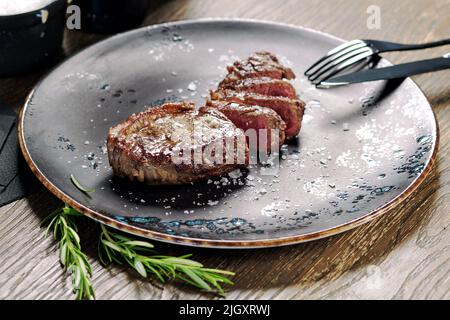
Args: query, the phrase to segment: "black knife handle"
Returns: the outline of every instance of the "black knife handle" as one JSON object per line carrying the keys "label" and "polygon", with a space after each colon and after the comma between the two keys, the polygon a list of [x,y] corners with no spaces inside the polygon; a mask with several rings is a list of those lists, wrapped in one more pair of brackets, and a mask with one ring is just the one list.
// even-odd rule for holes
{"label": "black knife handle", "polygon": [[401,51],[414,50],[430,48],[446,45],[450,45],[450,39],[445,39],[437,41],[420,44],[403,44],[391,42],[382,41],[374,40],[362,40],[365,42],[377,53],[389,52],[394,51]]}

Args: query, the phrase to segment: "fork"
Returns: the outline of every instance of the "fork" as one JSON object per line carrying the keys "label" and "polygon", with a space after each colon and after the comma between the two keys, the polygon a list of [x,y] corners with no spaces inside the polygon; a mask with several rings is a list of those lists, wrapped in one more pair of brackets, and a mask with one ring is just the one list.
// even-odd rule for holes
{"label": "fork", "polygon": [[305,74],[312,83],[317,85],[333,76],[350,67],[361,63],[366,59],[366,64],[370,62],[370,57],[376,56],[380,53],[386,52],[399,51],[415,50],[435,47],[450,44],[450,39],[445,39],[438,41],[421,44],[405,44],[383,41],[365,39],[367,40],[353,40],[345,43],[333,49],[321,58],[305,71]]}

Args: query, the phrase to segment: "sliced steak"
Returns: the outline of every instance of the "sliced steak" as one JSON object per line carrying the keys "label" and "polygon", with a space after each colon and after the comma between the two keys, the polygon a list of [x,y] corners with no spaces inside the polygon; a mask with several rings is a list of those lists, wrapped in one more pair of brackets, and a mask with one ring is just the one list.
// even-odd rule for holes
{"label": "sliced steak", "polygon": [[297,98],[296,92],[292,84],[284,80],[272,79],[273,78],[261,77],[263,78],[258,78],[240,79],[233,82],[228,82],[223,84],[218,88],[223,89],[229,89],[241,92],[255,93],[263,95],[274,96],[280,96],[287,97],[293,99]]}
{"label": "sliced steak", "polygon": [[271,53],[262,51],[264,52],[257,52],[251,55],[247,60],[241,61],[236,61],[233,65],[226,67],[229,73],[222,82],[222,84],[233,82],[239,79],[259,78],[264,77],[275,79],[294,79],[296,74],[290,69],[280,64],[278,59]]}
{"label": "sliced steak", "polygon": [[241,129],[237,129],[235,125],[219,111],[213,108],[203,108],[197,112],[192,103],[170,103],[158,107],[154,107],[140,113],[132,115],[125,121],[110,129],[107,144],[109,161],[116,175],[151,184],[180,184],[198,181],[209,177],[222,175],[248,163],[249,156],[244,133]]}
{"label": "sliced steak", "polygon": [[251,150],[261,148],[265,142],[265,150],[268,154],[272,150],[278,150],[285,140],[285,134],[286,124],[276,112],[271,109],[255,105],[251,106],[234,102],[220,101],[209,101],[207,105],[217,109],[221,112],[236,125],[236,127],[241,128],[246,133],[248,142]]}
{"label": "sliced steak", "polygon": [[[235,102],[241,104],[252,106],[260,106],[272,109],[279,115],[286,124],[285,135],[286,133],[286,140],[297,136],[301,128],[301,124],[304,112],[305,103],[298,99],[292,99],[284,97],[277,97],[243,92],[239,92],[231,90],[220,90],[211,93],[212,100],[220,100],[230,102]],[[236,122],[232,120],[237,126]]]}
{"label": "sliced steak", "polygon": [[286,80],[295,79],[295,74],[291,69],[283,66],[275,56],[268,52],[257,52],[244,61],[237,61],[228,67],[228,74],[224,80],[220,83],[217,91],[211,93],[211,99],[218,101],[235,102],[241,105],[266,107],[275,111],[282,119],[286,124],[286,130],[285,135],[287,139],[297,136],[301,128],[301,123],[304,112],[305,103],[298,98],[295,88]]}

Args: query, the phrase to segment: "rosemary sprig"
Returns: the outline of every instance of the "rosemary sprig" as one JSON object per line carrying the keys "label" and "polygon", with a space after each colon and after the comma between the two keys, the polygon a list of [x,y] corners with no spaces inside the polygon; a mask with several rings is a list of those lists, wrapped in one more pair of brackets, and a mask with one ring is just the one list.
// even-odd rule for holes
{"label": "rosemary sprig", "polygon": [[153,245],[144,241],[138,241],[117,233],[110,231],[102,224],[99,245],[100,261],[105,265],[114,262],[121,264],[125,263],[132,267],[143,277],[147,277],[149,273],[155,275],[163,284],[166,280],[173,279],[177,279],[209,292],[215,291],[221,295],[225,295],[221,284],[228,284],[232,285],[234,283],[226,276],[234,276],[233,272],[216,269],[212,269],[204,268],[201,263],[188,259],[192,255],[186,255],[178,257],[165,256],[154,254]]}
{"label": "rosemary sprig", "polygon": [[[209,292],[216,292],[221,295],[225,295],[221,284],[234,284],[228,277],[235,276],[233,272],[217,269],[206,268],[200,263],[189,259],[192,255],[186,255],[178,257],[160,255],[155,253],[153,245],[148,242],[134,239],[111,231],[104,225],[100,225],[101,229],[99,241],[99,258],[104,266],[113,262],[120,264],[126,263],[133,268],[143,277],[147,277],[149,273],[154,275],[162,282],[172,279],[177,279]],[[58,242],[58,246],[60,250],[60,261],[65,270],[71,274],[73,290],[78,300],[85,299],[95,299],[95,293],[91,282],[92,268],[86,256],[81,250],[80,239],[77,233],[77,228],[73,217],[82,217],[80,213],[66,204],[53,212],[45,218],[42,224],[47,226],[45,236],[52,232],[54,237]]]}
{"label": "rosemary sprig", "polygon": [[48,225],[45,234],[53,233],[54,240],[57,240],[60,252],[60,261],[65,270],[71,274],[73,290],[78,300],[85,299],[95,299],[95,293],[91,282],[92,268],[86,256],[81,250],[80,239],[77,233],[77,228],[73,218],[82,215],[75,210],[67,205],[58,209],[53,212],[43,220],[42,225]]}

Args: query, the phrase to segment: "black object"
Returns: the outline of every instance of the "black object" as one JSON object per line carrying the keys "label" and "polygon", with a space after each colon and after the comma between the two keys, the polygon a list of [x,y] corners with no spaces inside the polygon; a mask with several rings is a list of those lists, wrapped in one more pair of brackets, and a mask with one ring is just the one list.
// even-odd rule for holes
{"label": "black object", "polygon": [[[343,231],[384,212],[381,208],[391,207],[411,192],[429,169],[436,150],[437,128],[431,107],[422,93],[412,81],[406,80],[392,93],[377,99],[385,83],[374,83],[317,91],[300,75],[305,66],[326,50],[342,43],[336,38],[302,28],[262,22],[235,20],[202,20],[178,22],[139,29],[115,36],[88,48],[64,62],[39,83],[23,111],[23,140],[37,173],[53,193],[95,218],[125,230],[157,239],[191,245],[225,247],[273,246],[309,240]],[[213,179],[192,185],[172,186],[148,186],[114,178],[104,148],[109,128],[148,106],[176,100],[191,100],[199,106],[205,103],[205,95],[223,78],[225,67],[236,59],[261,50],[267,50],[286,60],[300,78],[295,84],[300,96],[308,102],[301,135],[283,149],[278,176],[266,175],[262,166],[252,167],[238,179]],[[88,197],[74,186],[69,178],[72,173],[84,188],[96,189]],[[195,80],[195,92],[189,89]]]}
{"label": "black object", "polygon": [[81,10],[81,29],[85,31],[104,32],[117,32],[133,28],[134,27],[139,26],[145,16],[150,2],[149,0],[128,0],[124,1],[108,0],[75,0],[71,3],[79,6]]}
{"label": "black object", "polygon": [[414,75],[447,69],[450,69],[450,54],[443,57],[407,63],[376,69],[366,70],[341,76],[334,77],[325,81],[321,82],[320,87],[327,87],[345,85],[353,83],[366,82],[371,81],[396,79],[403,78]]}
{"label": "black object", "polygon": [[65,27],[65,17],[67,2],[66,0],[55,0],[55,1],[40,9],[25,13],[10,15],[0,16],[0,77],[6,77],[21,74],[39,68],[43,67],[57,57],[61,52],[63,35]]}
{"label": "black object", "polygon": [[26,164],[20,151],[17,132],[17,115],[8,107],[4,106],[0,106],[0,207],[28,195],[38,190],[41,186]]}
{"label": "black object", "polygon": [[0,110],[0,151],[2,150],[5,143],[6,142],[9,135],[16,122],[17,117],[15,113],[5,107],[4,106],[5,110]]}
{"label": "black object", "polygon": [[391,52],[396,51],[403,51],[418,50],[423,49],[432,48],[445,45],[450,45],[450,39],[444,39],[436,41],[418,44],[406,44],[390,42],[386,41],[366,39],[362,41],[372,48],[375,53]]}

